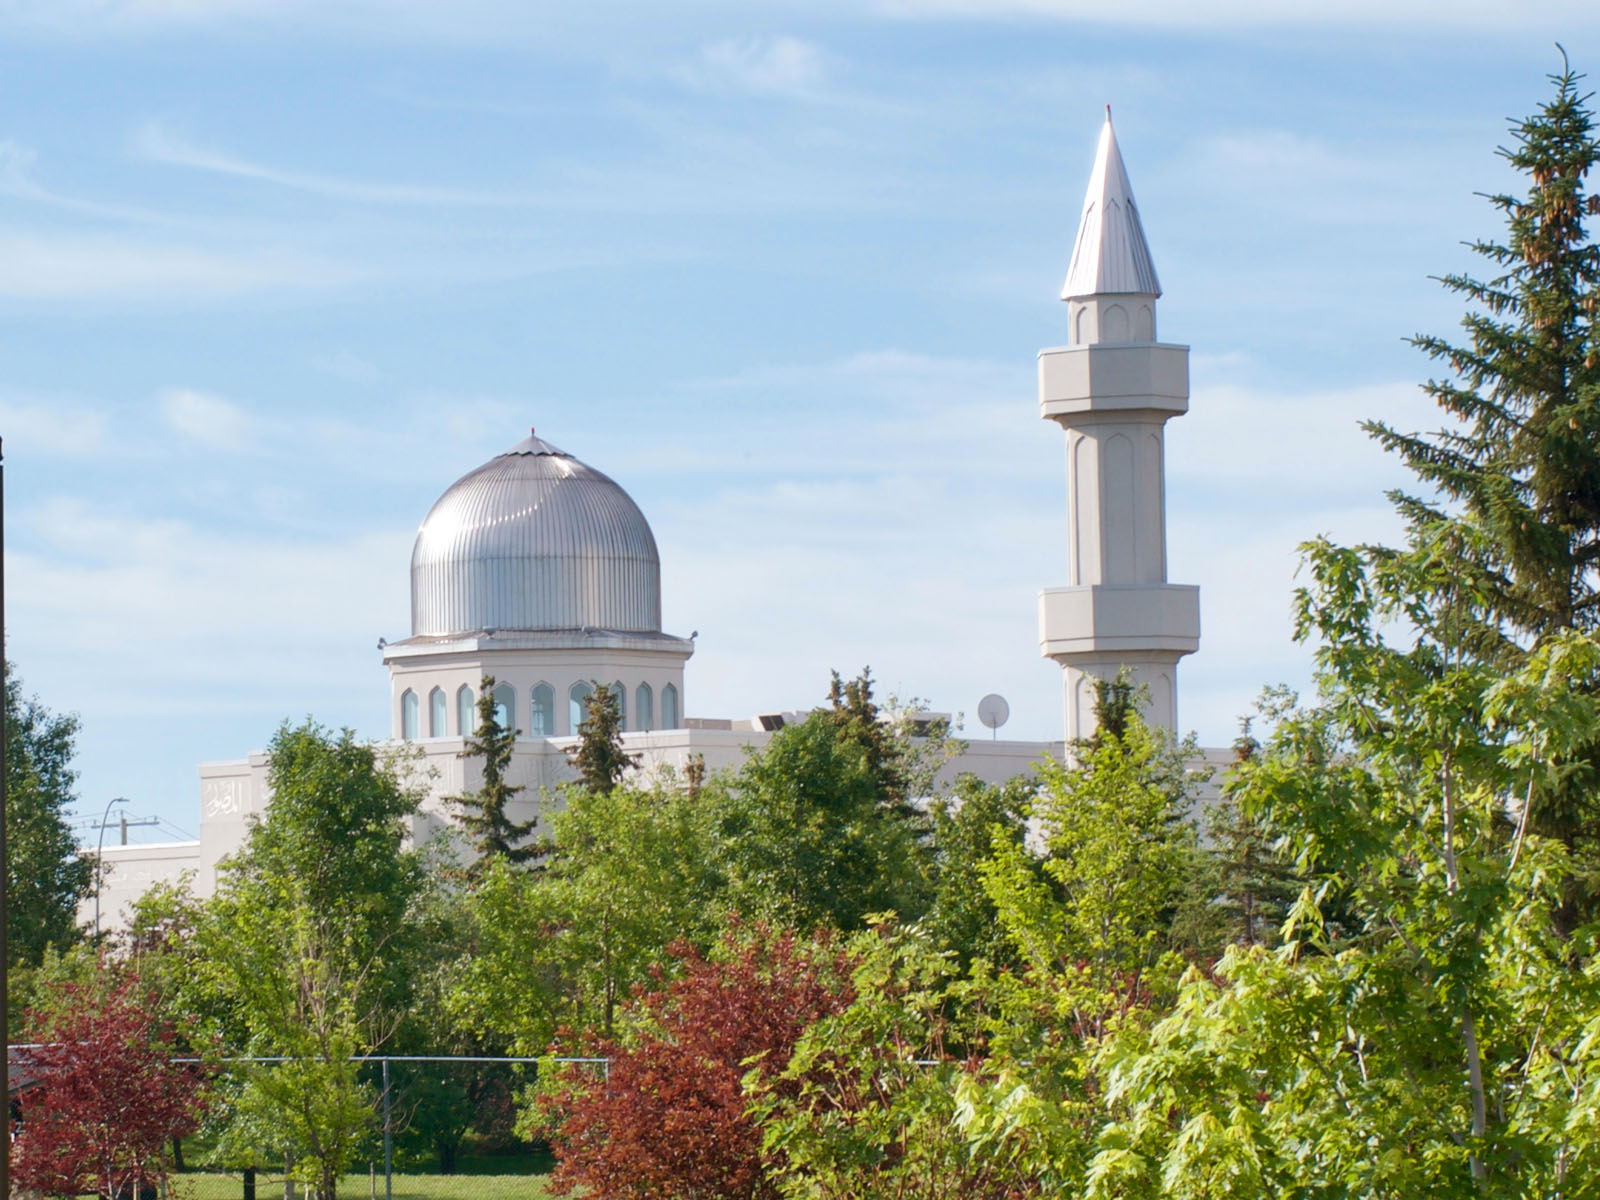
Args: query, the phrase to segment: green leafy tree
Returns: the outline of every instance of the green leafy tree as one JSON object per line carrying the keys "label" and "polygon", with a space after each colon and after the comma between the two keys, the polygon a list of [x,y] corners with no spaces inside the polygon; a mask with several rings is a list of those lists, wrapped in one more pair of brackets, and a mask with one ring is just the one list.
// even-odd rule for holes
{"label": "green leafy tree", "polygon": [[515,864],[527,863],[541,851],[537,843],[528,841],[537,825],[537,816],[519,823],[508,817],[508,805],[525,789],[510,783],[507,777],[515,746],[516,730],[502,726],[496,716],[493,676],[485,675],[481,681],[477,704],[478,725],[461,756],[480,760],[481,784],[475,791],[449,799],[457,811],[460,827],[476,857],[468,872],[476,877],[495,858]]}
{"label": "green leafy tree", "polygon": [[1018,841],[1001,842],[984,869],[988,890],[1020,955],[1038,971],[1071,973],[1102,999],[1083,1011],[1111,1012],[1113,997],[1140,987],[1140,976],[1169,949],[1167,929],[1185,867],[1195,850],[1192,832],[1182,821],[1188,805],[1181,781],[1173,783],[1170,746],[1134,712],[1127,714],[1120,733],[1104,724],[1071,766],[1046,758],[1039,763],[1040,789],[1029,815],[1039,824],[1046,852],[1036,866],[1030,851]]}
{"label": "green leafy tree", "polygon": [[721,889],[714,862],[708,809],[671,787],[646,792],[619,786],[603,793],[572,786],[565,793],[565,806],[552,816],[550,846],[544,869],[534,876],[492,866],[468,900],[474,932],[472,954],[460,963],[450,1002],[460,1021],[479,1036],[505,1035],[518,1053],[543,1054],[559,1026],[596,1029],[610,1037],[619,1004],[668,957],[666,947],[681,940],[704,947],[713,935],[721,915]]}
{"label": "green leafy tree", "polygon": [[1023,776],[999,785],[986,784],[968,773],[959,777],[949,795],[938,797],[931,806],[933,879],[933,900],[923,922],[935,944],[964,964],[979,956],[995,963],[1011,962],[1015,952],[999,920],[999,912],[986,886],[983,866],[1001,846],[1020,847],[1025,837],[1027,815],[1035,798],[1036,782]]}
{"label": "green leafy tree", "polygon": [[80,852],[66,819],[76,777],[71,765],[78,726],[77,716],[53,714],[35,698],[23,697],[21,683],[6,662],[4,684],[7,813],[6,910],[7,922],[6,969],[39,965],[49,946],[63,952],[81,936],[76,916],[79,903],[94,892],[94,863]]}
{"label": "green leafy tree", "polygon": [[926,818],[908,801],[932,780],[904,725],[887,726],[871,699],[870,678],[865,674],[848,686],[833,679],[834,706],[812,712],[804,721],[780,729],[729,778],[710,801],[717,813],[717,837],[728,879],[730,905],[738,911],[796,930],[826,925],[845,931],[860,927],[866,914],[891,910],[910,918],[921,916],[930,901],[929,865],[924,840]]}
{"label": "green leafy tree", "polygon": [[347,730],[336,736],[310,722],[280,728],[269,749],[271,800],[264,819],[252,823],[244,849],[223,864],[200,931],[204,968],[248,1054],[283,1056],[290,1061],[250,1069],[246,1088],[234,1099],[233,1132],[239,1153],[273,1144],[294,1162],[294,1173],[324,1200],[334,1200],[337,1179],[351,1164],[372,1121],[372,1097],[361,1083],[358,1058],[385,1044],[399,1026],[411,994],[421,931],[414,914],[426,880],[421,856],[405,847],[407,821],[418,801],[395,772]]}
{"label": "green leafy tree", "polygon": [[594,682],[583,703],[584,715],[579,727],[580,742],[568,752],[579,773],[582,785],[593,793],[606,793],[617,787],[626,772],[637,765],[637,758],[623,750],[621,741],[622,723],[619,697],[609,686]]}
{"label": "green leafy tree", "polygon": [[810,1024],[786,1062],[758,1059],[745,1079],[752,1113],[761,1123],[769,1172],[781,1195],[809,1200],[893,1200],[900,1197],[1014,1200],[1045,1194],[1047,1185],[1010,1145],[999,1152],[968,1139],[958,1121],[962,1081],[988,1081],[986,1014],[954,959],[936,946],[925,928],[884,927],[858,933],[847,946],[854,963],[850,1004]]}
{"label": "green leafy tree", "polygon": [[[1319,542],[1308,549],[1314,582],[1300,597],[1300,631],[1319,640],[1319,705],[1284,715],[1268,744],[1241,767],[1237,789],[1243,809],[1285,840],[1309,883],[1291,910],[1281,948],[1232,948],[1213,974],[1191,973],[1170,1016],[1151,1028],[1128,1029],[1107,1052],[1108,1099],[1119,1117],[1102,1131],[1089,1177],[1092,1197],[1594,1196],[1600,1193],[1596,1040],[1600,1033],[1600,979],[1594,973],[1592,932],[1575,941],[1563,937],[1556,917],[1569,856],[1560,842],[1532,832],[1525,806],[1534,789],[1600,722],[1600,642],[1582,633],[1552,635],[1513,673],[1459,657],[1430,637],[1422,612],[1432,581],[1408,588],[1405,570]],[[1328,921],[1323,903],[1337,896],[1346,925]],[[1383,630],[1418,631],[1390,642]]]}

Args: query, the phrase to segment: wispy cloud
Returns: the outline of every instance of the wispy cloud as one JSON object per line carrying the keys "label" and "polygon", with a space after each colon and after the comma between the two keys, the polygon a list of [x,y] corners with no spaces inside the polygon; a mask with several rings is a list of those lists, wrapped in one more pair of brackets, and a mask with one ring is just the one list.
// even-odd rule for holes
{"label": "wispy cloud", "polygon": [[45,187],[36,176],[37,155],[36,151],[11,139],[0,140],[0,196],[6,196],[74,213],[142,224],[177,225],[187,223],[181,218],[135,206],[100,202],[63,194]]}
{"label": "wispy cloud", "polygon": [[374,383],[383,378],[383,372],[371,362],[348,350],[342,349],[314,356],[312,361],[315,368],[325,374],[352,383],[366,385]]}
{"label": "wispy cloud", "polygon": [[681,70],[681,77],[692,85],[709,90],[734,90],[757,94],[809,99],[819,94],[826,79],[826,67],[823,54],[815,44],[793,36],[722,39],[704,46],[695,61]]}
{"label": "wispy cloud", "polygon": [[[1095,0],[877,0],[875,8],[880,14],[903,18],[1013,19],[1018,16],[1122,26],[1154,26],[1203,29],[1264,27],[1461,29],[1506,28],[1506,5],[1497,0],[1343,0],[1339,3],[1284,3],[1279,0],[1220,0],[1200,5],[1187,0],[1128,0],[1111,6]],[[1586,0],[1549,0],[1538,7],[1545,25],[1591,21],[1594,7]]]}
{"label": "wispy cloud", "polygon": [[159,396],[159,408],[168,426],[183,436],[217,449],[236,450],[244,447],[255,426],[253,419],[236,404],[220,396],[192,389],[180,388],[166,390]]}
{"label": "wispy cloud", "polygon": [[73,458],[95,456],[106,451],[109,417],[105,411],[65,397],[44,398],[0,392],[0,432],[5,436],[8,452],[15,455]]}
{"label": "wispy cloud", "polygon": [[335,199],[367,204],[410,206],[458,206],[507,207],[534,204],[537,198],[530,195],[411,184],[370,183],[317,173],[281,168],[200,146],[154,123],[147,123],[135,132],[130,145],[135,154],[147,161],[255,181]]}
{"label": "wispy cloud", "polygon": [[139,295],[198,300],[219,296],[286,288],[330,288],[353,284],[366,274],[355,266],[293,251],[214,251],[190,246],[96,234],[37,234],[0,229],[0,296],[40,299],[71,299]]}

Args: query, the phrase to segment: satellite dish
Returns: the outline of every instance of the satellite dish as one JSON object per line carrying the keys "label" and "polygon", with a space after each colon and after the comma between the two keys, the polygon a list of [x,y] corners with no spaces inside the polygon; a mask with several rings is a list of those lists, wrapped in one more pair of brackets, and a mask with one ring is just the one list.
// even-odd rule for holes
{"label": "satellite dish", "polygon": [[1009,705],[1003,696],[992,693],[983,697],[978,704],[977,713],[982,724],[994,731],[1006,723],[1010,714]]}

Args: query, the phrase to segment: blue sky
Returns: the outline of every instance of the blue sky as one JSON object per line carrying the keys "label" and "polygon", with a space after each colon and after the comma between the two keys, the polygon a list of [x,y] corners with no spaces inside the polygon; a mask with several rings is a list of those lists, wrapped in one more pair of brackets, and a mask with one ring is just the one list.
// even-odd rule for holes
{"label": "blue sky", "polygon": [[1600,17],[1591,3],[1282,5],[1034,0],[541,5],[410,0],[0,0],[0,429],[7,453],[7,631],[27,689],[83,719],[78,755],[84,811],[126,794],[135,812],[196,826],[196,763],[259,749],[286,716],[385,734],[387,683],[374,645],[406,634],[409,542],[436,494],[529,427],[623,482],[650,518],[662,550],[666,628],[701,632],[686,691],[690,715],[745,715],[819,701],[829,672],[871,665],[886,690],[970,715],[986,691],[1008,695],[1013,737],[1059,737],[1059,670],[1036,654],[1035,592],[1065,582],[1062,435],[1036,416],[1034,353],[1065,338],[1060,289],[1101,116],[1109,101],[1162,281],[1161,336],[1193,346],[1191,413],[1168,426],[1169,576],[1202,587],[1203,648],[1182,667],[1180,718],[1209,744],[1225,743],[1263,684],[1306,681],[1306,653],[1288,638],[1295,544],[1309,536],[1394,537],[1382,490],[1404,478],[1355,428],[1368,415],[1418,427],[1431,419],[1414,386],[1429,370],[1406,337],[1453,328],[1460,309],[1429,277],[1472,265],[1461,240],[1496,232],[1479,192],[1506,186],[1505,122],[1541,101],[1562,40],[1580,71],[1600,72]]}

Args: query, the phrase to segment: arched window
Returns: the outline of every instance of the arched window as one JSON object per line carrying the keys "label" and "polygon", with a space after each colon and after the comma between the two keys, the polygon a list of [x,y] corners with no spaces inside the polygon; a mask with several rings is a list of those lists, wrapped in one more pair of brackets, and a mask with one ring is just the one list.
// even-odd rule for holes
{"label": "arched window", "polygon": [[475,732],[476,726],[474,697],[469,685],[461,685],[456,694],[457,716],[457,734],[462,737],[469,737]]}
{"label": "arched window", "polygon": [[516,694],[514,686],[508,683],[496,684],[493,693],[495,708],[495,719],[500,728],[506,730],[517,731],[516,704]]}
{"label": "arched window", "polygon": [[573,734],[579,733],[579,727],[585,717],[585,704],[594,689],[586,682],[580,681],[573,684],[569,692],[569,732]]}
{"label": "arched window", "polygon": [[418,739],[419,715],[419,703],[417,695],[408,688],[403,694],[401,699],[402,717],[402,737],[407,741]]}
{"label": "arched window", "polygon": [[653,727],[654,718],[652,689],[648,683],[642,683],[636,688],[635,699],[635,706],[636,728],[647,731]]}
{"label": "arched window", "polygon": [[529,733],[535,736],[553,736],[555,732],[554,723],[554,690],[548,683],[541,682],[533,687],[531,695]]}
{"label": "arched window", "polygon": [[615,681],[610,686],[610,690],[616,699],[618,714],[618,731],[627,730],[627,698],[625,686],[619,681]]}
{"label": "arched window", "polygon": [[447,736],[447,701],[445,693],[442,688],[436,687],[429,694],[429,738],[437,738]]}
{"label": "arched window", "polygon": [[679,695],[675,685],[669,683],[663,689],[661,700],[661,723],[663,729],[676,729],[679,725]]}

